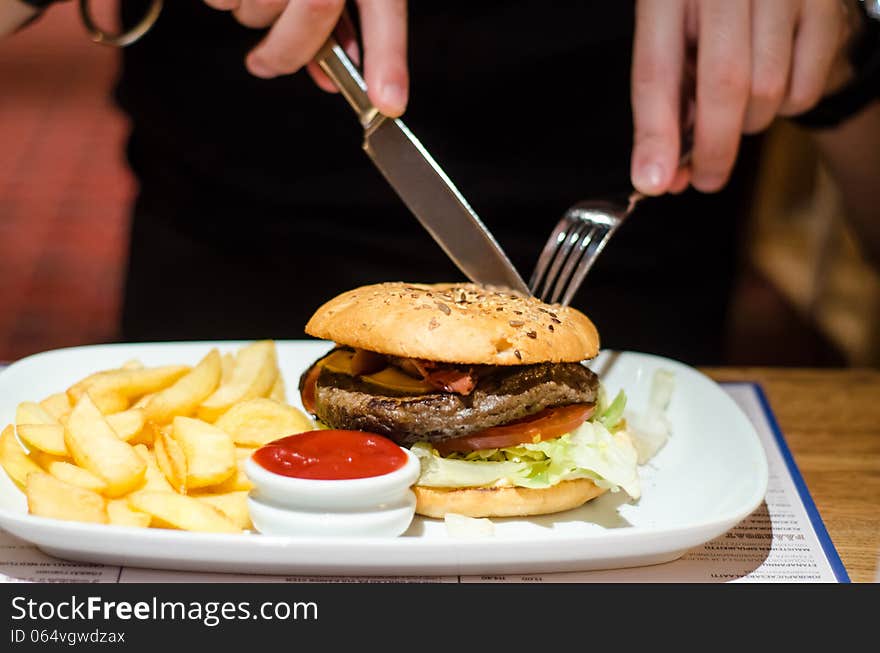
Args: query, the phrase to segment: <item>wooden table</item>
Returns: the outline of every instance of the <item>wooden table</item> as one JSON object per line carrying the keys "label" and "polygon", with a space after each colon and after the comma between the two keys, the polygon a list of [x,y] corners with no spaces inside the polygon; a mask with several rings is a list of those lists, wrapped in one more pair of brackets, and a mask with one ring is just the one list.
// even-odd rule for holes
{"label": "wooden table", "polygon": [[703,368],[704,372],[718,381],[757,381],[763,386],[786,440],[852,582],[875,582],[879,580],[878,567],[880,560],[880,370],[832,370],[765,368]]}

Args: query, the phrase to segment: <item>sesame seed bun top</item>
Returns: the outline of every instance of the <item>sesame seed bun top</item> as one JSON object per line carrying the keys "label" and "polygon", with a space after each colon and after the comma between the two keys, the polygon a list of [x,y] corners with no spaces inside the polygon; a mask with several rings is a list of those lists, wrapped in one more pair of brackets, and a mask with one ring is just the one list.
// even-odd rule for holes
{"label": "sesame seed bun top", "polygon": [[522,296],[507,290],[467,283],[423,284],[390,282],[360,287],[341,294],[322,305],[307,323],[305,330],[309,335],[341,344],[389,355],[451,363],[505,365],[518,365],[548,362],[576,362],[596,357],[599,347],[599,335],[593,323],[582,313],[570,307],[546,304],[535,298]]}

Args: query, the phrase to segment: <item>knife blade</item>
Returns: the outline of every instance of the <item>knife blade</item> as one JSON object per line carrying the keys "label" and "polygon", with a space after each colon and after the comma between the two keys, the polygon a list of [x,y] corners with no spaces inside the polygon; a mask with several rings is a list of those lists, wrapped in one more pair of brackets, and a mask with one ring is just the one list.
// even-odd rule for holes
{"label": "knife blade", "polygon": [[500,246],[465,199],[439,165],[401,120],[387,117],[373,107],[367,95],[366,86],[358,70],[332,36],[316,56],[316,62],[337,86],[357,114],[364,129],[364,150],[405,204],[460,270],[473,282],[506,287],[530,296],[529,289]]}

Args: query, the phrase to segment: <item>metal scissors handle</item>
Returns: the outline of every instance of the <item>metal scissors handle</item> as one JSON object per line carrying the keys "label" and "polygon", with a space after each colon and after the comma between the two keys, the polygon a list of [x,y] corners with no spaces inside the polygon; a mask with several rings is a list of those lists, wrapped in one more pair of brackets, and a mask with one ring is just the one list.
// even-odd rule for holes
{"label": "metal scissors handle", "polygon": [[129,30],[116,34],[110,34],[98,27],[92,16],[89,0],[79,0],[79,10],[82,21],[92,40],[99,44],[117,47],[125,47],[137,41],[151,28],[158,18],[162,10],[163,0],[152,0],[149,8],[137,24]]}

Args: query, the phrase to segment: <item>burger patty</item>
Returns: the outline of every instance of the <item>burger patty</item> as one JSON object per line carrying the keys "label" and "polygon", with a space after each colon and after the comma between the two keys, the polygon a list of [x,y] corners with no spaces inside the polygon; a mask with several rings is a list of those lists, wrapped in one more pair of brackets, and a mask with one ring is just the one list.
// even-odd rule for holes
{"label": "burger patty", "polygon": [[495,367],[482,374],[474,390],[467,396],[443,392],[401,397],[390,396],[358,378],[323,370],[318,377],[315,390],[315,411],[319,419],[332,428],[360,430],[383,434],[405,447],[420,441],[437,442],[466,435],[529,416],[547,408],[582,403],[596,403],[599,377],[580,363],[548,363],[525,366]]}

